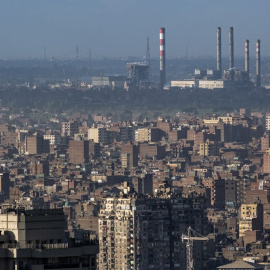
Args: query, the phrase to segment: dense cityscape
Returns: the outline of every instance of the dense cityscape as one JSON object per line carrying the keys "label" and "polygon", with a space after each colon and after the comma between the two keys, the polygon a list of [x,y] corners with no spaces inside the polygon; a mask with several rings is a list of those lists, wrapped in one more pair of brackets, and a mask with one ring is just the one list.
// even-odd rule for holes
{"label": "dense cityscape", "polygon": [[[77,45],[71,57],[48,57],[45,45],[43,59],[0,59],[0,270],[51,270],[55,269],[86,270],[186,270],[251,269],[270,270],[270,59],[260,51],[266,47],[263,39],[245,40],[241,56],[235,57],[234,49],[235,43],[234,28],[225,29],[217,28],[213,35],[216,48],[216,57],[191,57],[186,47],[186,56],[181,58],[166,57],[166,30],[162,26],[157,32],[160,41],[152,45],[148,36],[146,42],[146,54],[141,57],[94,57],[90,51],[87,59],[80,56],[80,49]],[[159,57],[150,55],[150,46],[159,47]],[[223,39],[228,32],[228,47]],[[223,51],[228,49],[228,57],[223,57]]]}

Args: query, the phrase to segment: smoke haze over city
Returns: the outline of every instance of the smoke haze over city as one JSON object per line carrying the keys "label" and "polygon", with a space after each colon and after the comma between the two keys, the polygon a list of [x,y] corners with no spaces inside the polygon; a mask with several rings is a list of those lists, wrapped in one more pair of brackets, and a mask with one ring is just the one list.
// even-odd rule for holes
{"label": "smoke haze over city", "polygon": [[228,56],[228,30],[230,26],[234,26],[235,32],[235,56],[243,55],[243,46],[245,39],[249,39],[252,45],[251,52],[255,55],[255,42],[259,37],[262,41],[262,49],[265,56],[270,55],[265,49],[270,42],[268,26],[270,22],[269,14],[270,4],[268,0],[255,1],[251,0],[226,1],[198,0],[170,1],[151,0],[145,1],[141,0],[133,1],[116,0],[112,1],[104,0],[53,0],[43,1],[39,0],[15,1],[2,0],[0,14],[0,32],[1,36],[0,49],[0,58],[43,58],[45,46],[47,57],[66,58],[75,57],[75,49],[78,45],[81,59],[88,57],[90,48],[94,57],[111,57],[144,56],[146,51],[146,40],[148,35],[150,40],[151,57],[158,57],[158,29],[164,26],[167,30],[167,57],[197,57],[216,56],[216,41],[215,30],[219,25],[222,29],[222,40],[223,56]]}

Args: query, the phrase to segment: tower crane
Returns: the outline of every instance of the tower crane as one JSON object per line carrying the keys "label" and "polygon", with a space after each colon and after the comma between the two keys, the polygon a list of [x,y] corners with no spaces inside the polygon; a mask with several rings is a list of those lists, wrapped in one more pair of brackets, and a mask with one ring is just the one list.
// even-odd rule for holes
{"label": "tower crane", "polygon": [[198,233],[189,226],[187,232],[187,236],[186,234],[182,234],[182,242],[185,242],[186,240],[186,270],[193,270],[195,269],[194,265],[193,250],[193,242],[196,241],[207,241],[209,240],[208,237],[203,236]]}

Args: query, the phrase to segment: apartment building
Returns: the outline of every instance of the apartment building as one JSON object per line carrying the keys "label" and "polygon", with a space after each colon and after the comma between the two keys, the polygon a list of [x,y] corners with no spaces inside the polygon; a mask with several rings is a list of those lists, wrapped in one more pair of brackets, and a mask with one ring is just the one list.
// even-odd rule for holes
{"label": "apartment building", "polygon": [[98,128],[89,128],[88,131],[88,140],[92,140],[96,143],[110,144],[109,143],[111,142],[110,133],[106,128],[101,128],[102,127]]}
{"label": "apartment building", "polygon": [[139,150],[137,145],[122,145],[121,148],[121,162],[122,168],[131,169],[129,168],[137,167],[138,165],[138,156]]}
{"label": "apartment building", "polygon": [[34,210],[25,210],[21,208],[3,207],[2,205],[0,217],[0,269],[9,269],[24,270],[28,269],[35,270],[69,269],[78,270],[96,270],[96,255],[98,252],[98,245],[95,243],[82,243],[72,244],[65,233],[66,225],[65,215],[62,209]]}
{"label": "apartment building", "polygon": [[219,142],[206,140],[206,143],[200,143],[199,154],[199,155],[204,156],[219,156],[220,144]]}
{"label": "apartment building", "polygon": [[73,135],[79,132],[79,123],[76,121],[71,120],[71,121],[66,122],[62,122],[61,127],[61,136],[75,136]]}
{"label": "apartment building", "polygon": [[68,150],[69,156],[69,162],[72,164],[84,164],[89,162],[89,141],[85,140],[80,140],[82,141],[69,141],[69,146]]}
{"label": "apartment building", "polygon": [[239,210],[239,237],[243,237],[245,236],[245,232],[250,231],[252,231],[259,230],[261,235],[263,231],[263,206],[264,205],[259,202],[258,203],[248,204],[242,204]]}
{"label": "apartment building", "polygon": [[38,135],[34,135],[36,136],[26,137],[26,150],[31,156],[31,154],[35,155],[36,154],[49,153],[50,151],[49,140],[44,140],[43,136]]}
{"label": "apartment building", "polygon": [[[205,198],[198,196],[177,195],[169,197],[167,195],[155,198],[143,196],[136,196],[133,192],[122,197],[106,198],[103,202],[99,217],[99,242],[100,246],[99,261],[99,270],[145,269],[186,269],[185,243],[182,242],[181,236],[187,229],[189,225],[201,234],[208,234],[205,209]],[[195,269],[202,269],[206,266],[207,256],[207,250],[206,245],[194,243],[194,256],[196,264]]]}

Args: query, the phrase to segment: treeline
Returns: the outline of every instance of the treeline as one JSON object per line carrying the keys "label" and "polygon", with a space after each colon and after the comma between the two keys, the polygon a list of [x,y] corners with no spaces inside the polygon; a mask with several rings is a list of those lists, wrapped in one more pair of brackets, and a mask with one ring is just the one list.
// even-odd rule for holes
{"label": "treeline", "polygon": [[19,88],[5,88],[1,89],[1,103],[2,107],[9,107],[13,113],[17,113],[33,109],[37,109],[43,112],[58,113],[74,111],[88,113],[92,114],[101,112],[114,114],[137,113],[160,112],[161,115],[168,114],[173,114],[177,111],[182,111],[191,112],[196,114],[207,113],[219,113],[235,111],[241,108],[249,108],[254,111],[266,111],[270,110],[270,91],[266,90],[254,91],[256,90],[240,89],[206,90],[186,90],[174,89],[169,91],[154,89],[133,89],[129,91],[121,89],[112,90],[110,89],[98,89],[86,91],[79,91],[75,89],[63,90],[51,90],[45,87],[41,87],[34,90],[30,90],[24,87]]}

